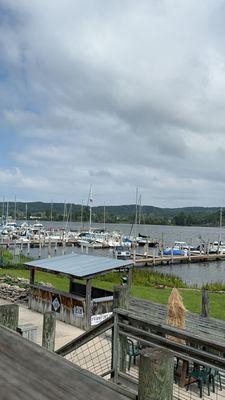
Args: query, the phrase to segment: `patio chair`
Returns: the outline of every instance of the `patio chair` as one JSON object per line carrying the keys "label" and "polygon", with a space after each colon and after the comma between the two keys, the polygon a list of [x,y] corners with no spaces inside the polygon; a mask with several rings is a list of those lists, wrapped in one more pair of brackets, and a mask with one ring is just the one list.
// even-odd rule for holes
{"label": "patio chair", "polygon": [[198,386],[200,393],[200,398],[204,397],[203,396],[203,392],[204,384],[207,386],[208,394],[209,397],[210,395],[210,377],[209,370],[208,370],[205,368],[201,369],[195,369],[191,371],[188,378],[188,382],[186,386],[186,390],[188,391],[191,384],[196,383],[198,384]]}
{"label": "patio chair", "polygon": [[128,364],[128,370],[130,370],[131,366],[132,357],[133,359],[134,366],[136,363],[136,359],[140,354],[140,345],[139,343],[135,344],[134,343],[131,339],[127,339],[127,353],[129,357]]}

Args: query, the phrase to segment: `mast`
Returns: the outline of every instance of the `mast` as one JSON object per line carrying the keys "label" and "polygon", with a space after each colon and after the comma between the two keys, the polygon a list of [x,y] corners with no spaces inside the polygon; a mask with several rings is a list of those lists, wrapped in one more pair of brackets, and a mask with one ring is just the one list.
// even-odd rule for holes
{"label": "mast", "polygon": [[27,207],[27,202],[25,205],[25,218],[27,222],[27,212],[28,208]]}
{"label": "mast", "polygon": [[106,223],[105,218],[106,220],[105,209],[105,204],[104,202],[103,215],[103,228],[105,232]]}
{"label": "mast", "polygon": [[5,196],[3,196],[2,209],[2,223],[4,221],[5,217]]}
{"label": "mast", "polygon": [[136,189],[136,198],[135,213],[135,226],[134,233],[135,239],[136,241],[137,233],[137,227],[138,211],[138,193],[139,195],[138,186]]}
{"label": "mast", "polygon": [[9,203],[7,200],[6,211],[6,225],[8,222],[8,217],[9,207]]}
{"label": "mast", "polygon": [[81,210],[81,217],[80,221],[81,225],[81,228],[83,228],[83,201],[82,199]]}
{"label": "mast", "polygon": [[221,244],[222,234],[222,207],[220,207],[220,212],[219,227],[219,244]]}
{"label": "mast", "polygon": [[90,212],[89,225],[89,229],[91,232],[92,218],[92,205],[93,201],[92,192],[92,186],[91,184],[89,195],[89,208]]}
{"label": "mast", "polygon": [[16,194],[15,196],[14,209],[14,220],[16,223],[16,206],[17,208],[16,199]]}
{"label": "mast", "polygon": [[53,200],[51,200],[51,204],[50,215],[50,220],[52,223],[52,219],[53,207]]}

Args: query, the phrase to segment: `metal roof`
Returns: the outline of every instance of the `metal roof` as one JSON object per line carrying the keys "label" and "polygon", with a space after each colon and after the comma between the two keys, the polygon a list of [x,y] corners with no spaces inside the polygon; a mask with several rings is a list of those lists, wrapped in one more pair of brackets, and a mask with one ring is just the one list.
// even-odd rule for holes
{"label": "metal roof", "polygon": [[114,269],[117,269],[134,265],[132,260],[120,260],[112,258],[107,257],[95,256],[84,254],[71,253],[71,254],[37,260],[34,260],[25,264],[26,266],[31,267],[48,272],[59,273],[72,276],[81,278],[84,277],[88,277],[111,271]]}

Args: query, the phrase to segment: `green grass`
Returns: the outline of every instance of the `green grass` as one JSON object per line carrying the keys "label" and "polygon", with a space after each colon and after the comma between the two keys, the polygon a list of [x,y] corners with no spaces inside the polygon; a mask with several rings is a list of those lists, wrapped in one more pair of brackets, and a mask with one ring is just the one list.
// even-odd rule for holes
{"label": "green grass", "polygon": [[[69,288],[69,281],[66,277],[58,276],[53,275],[53,274],[42,272],[37,271],[35,274],[35,283],[39,282],[50,283],[57,289],[68,292]],[[10,269],[12,268],[8,269],[0,269],[0,276],[5,275],[9,275],[15,277],[19,277],[29,279],[29,271],[25,269],[20,270],[16,269]]]}
{"label": "green grass", "polygon": [[[167,304],[169,296],[171,292],[171,288],[158,288],[151,286],[147,287],[134,285],[132,287],[132,296],[152,301],[163,304]],[[186,309],[192,312],[199,314],[201,313],[201,291],[196,289],[186,289],[184,288],[179,290],[182,296]],[[210,316],[225,320],[225,293],[209,293],[210,301]],[[42,272],[36,272],[35,277],[35,282],[40,282],[51,283],[56,288],[63,291],[69,291],[69,280],[65,277],[55,276],[55,275]],[[0,275],[10,275],[14,277],[18,277],[29,278],[29,271],[22,269],[23,270],[13,269],[0,269]],[[93,281],[93,285],[100,288],[108,290],[112,290],[116,282],[112,282],[95,279]]]}

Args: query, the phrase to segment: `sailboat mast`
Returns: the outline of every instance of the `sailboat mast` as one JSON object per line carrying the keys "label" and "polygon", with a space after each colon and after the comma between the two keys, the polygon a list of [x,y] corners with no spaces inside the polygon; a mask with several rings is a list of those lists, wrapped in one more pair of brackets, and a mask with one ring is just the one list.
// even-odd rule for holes
{"label": "sailboat mast", "polygon": [[82,199],[81,210],[81,217],[80,221],[81,225],[81,228],[83,228],[83,201]]}
{"label": "sailboat mast", "polygon": [[219,236],[219,244],[221,244],[222,234],[222,206],[220,209],[220,213],[219,228],[220,229]]}
{"label": "sailboat mast", "polygon": [[89,207],[90,211],[89,226],[89,230],[91,230],[92,220],[92,205],[93,201],[92,192],[92,186],[90,187],[89,200]]}
{"label": "sailboat mast", "polygon": [[105,204],[104,202],[103,216],[103,227],[105,232],[106,224],[106,220],[105,222],[106,217],[105,212]]}
{"label": "sailboat mast", "polygon": [[50,220],[52,223],[53,214],[52,216],[53,212],[53,200],[51,200],[51,204],[50,215]]}
{"label": "sailboat mast", "polygon": [[135,214],[135,229],[134,231],[135,235],[135,239],[136,241],[137,231],[137,227],[138,211],[138,196],[139,192],[138,191],[138,186],[136,189],[136,199]]}
{"label": "sailboat mast", "polygon": [[14,209],[14,221],[16,221],[16,206],[17,208],[16,200],[16,196],[15,194],[15,198]]}
{"label": "sailboat mast", "polygon": [[4,219],[5,221],[5,196],[3,196],[2,209],[2,223]]}

